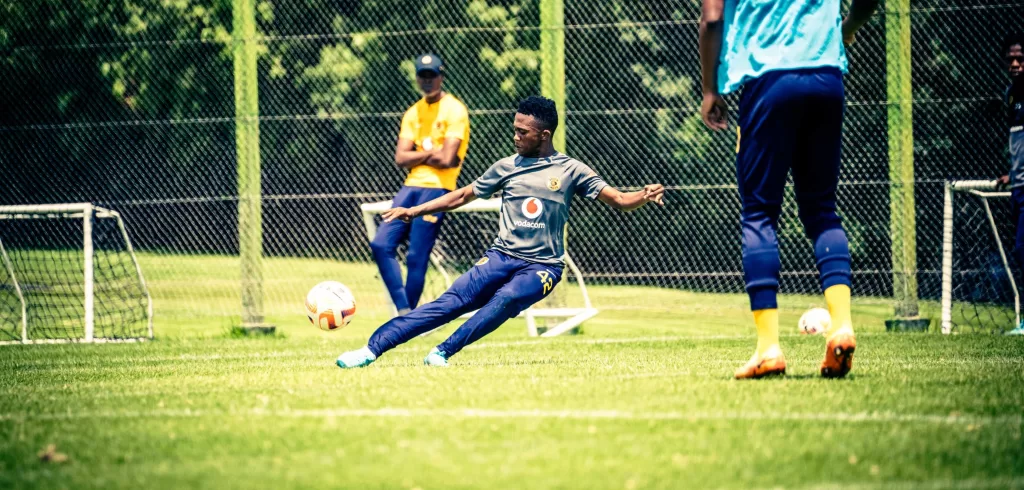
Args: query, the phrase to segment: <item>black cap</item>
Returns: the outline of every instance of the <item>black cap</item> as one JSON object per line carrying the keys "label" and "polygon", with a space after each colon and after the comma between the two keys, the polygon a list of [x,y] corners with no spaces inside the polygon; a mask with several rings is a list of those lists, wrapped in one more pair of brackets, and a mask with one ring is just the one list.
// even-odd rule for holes
{"label": "black cap", "polygon": [[417,74],[423,71],[433,72],[438,75],[444,74],[444,67],[443,62],[439,56],[432,54],[424,54],[417,57],[415,61],[415,70]]}

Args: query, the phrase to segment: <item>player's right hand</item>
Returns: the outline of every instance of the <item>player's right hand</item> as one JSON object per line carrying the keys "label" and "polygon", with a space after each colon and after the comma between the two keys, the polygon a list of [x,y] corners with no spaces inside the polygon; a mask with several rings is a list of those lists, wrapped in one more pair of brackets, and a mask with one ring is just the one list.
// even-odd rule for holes
{"label": "player's right hand", "polygon": [[997,179],[997,185],[1001,187],[1003,187],[1008,186],[1010,182],[1009,175],[1003,175]]}
{"label": "player's right hand", "polygon": [[708,93],[704,95],[701,110],[702,119],[706,126],[712,129],[717,130],[725,129],[727,126],[727,121],[728,107],[721,95],[716,93]]}
{"label": "player's right hand", "polygon": [[853,45],[856,40],[856,30],[848,20],[849,19],[844,19],[841,25],[842,36],[844,45],[848,47]]}
{"label": "player's right hand", "polygon": [[663,196],[665,191],[663,184],[649,184],[644,186],[643,190],[644,194],[644,200],[647,202],[652,202],[660,206],[664,206]]}
{"label": "player's right hand", "polygon": [[382,214],[383,222],[390,222],[396,219],[406,222],[410,222],[415,216],[411,209],[403,207],[393,207]]}

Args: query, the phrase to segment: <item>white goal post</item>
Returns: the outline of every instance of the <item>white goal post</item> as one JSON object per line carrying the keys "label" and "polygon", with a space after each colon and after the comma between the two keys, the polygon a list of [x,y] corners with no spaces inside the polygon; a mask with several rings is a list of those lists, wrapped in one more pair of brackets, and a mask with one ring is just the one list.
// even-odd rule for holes
{"label": "white goal post", "polygon": [[1002,266],[1002,270],[1012,291],[1014,307],[1014,326],[1020,325],[1020,297],[1005,247],[1002,242],[989,200],[993,198],[1010,198],[1010,192],[999,189],[998,182],[994,180],[963,180],[946,182],[944,189],[943,222],[941,318],[941,330],[943,334],[950,334],[954,328],[952,315],[954,280],[954,230],[955,226],[954,193],[963,192],[980,198],[989,230],[992,235]]}
{"label": "white goal post", "polygon": [[[81,318],[70,319],[83,326],[80,335],[77,330],[65,329],[72,333],[64,338],[32,338],[29,319],[34,306],[32,288],[47,288],[47,284],[27,286],[25,277],[21,277],[18,260],[8,240],[8,248],[4,248],[4,242],[0,241],[0,262],[20,305],[19,339],[14,341],[0,341],[1,344],[64,343],[97,343],[142,341],[153,338],[153,304],[139,264],[121,216],[118,212],[88,203],[19,205],[0,205],[0,222],[11,220],[81,220],[80,236],[73,241],[76,249],[81,243],[81,271],[75,271],[76,282],[81,281],[72,293],[78,295],[77,287],[81,287],[82,303]],[[138,288],[145,302],[145,326],[143,330],[130,331],[126,330],[114,331],[114,325],[107,334],[97,331],[97,296],[105,292],[97,290],[97,270],[96,257],[106,253],[122,253],[130,257],[130,265],[126,273],[134,275],[138,282],[131,287]],[[117,234],[123,241],[124,249],[111,252],[101,249],[107,244],[94,242],[94,226],[97,219],[112,219],[116,224]],[[31,249],[23,253],[34,261],[36,256],[44,257],[52,251]],[[44,282],[46,278],[37,277],[28,280]],[[58,295],[62,292],[47,292],[38,294]],[[104,289],[115,289],[117,285],[109,286],[103,284]],[[46,325],[47,329],[60,329],[55,325]],[[51,323],[61,323],[51,319]]]}
{"label": "white goal post", "polygon": [[0,239],[0,259],[9,278],[11,278],[13,288],[17,297],[20,308],[20,336],[23,342],[28,339],[27,326],[27,304],[23,293],[14,273],[13,266],[6,251],[3,246],[3,241]]}
{"label": "white goal post", "polygon": [[[564,257],[566,267],[578,283],[582,296],[583,308],[530,308],[520,313],[519,317],[525,317],[529,336],[538,336],[536,318],[566,318],[539,336],[544,337],[552,337],[564,334],[596,315],[599,311],[592,306],[582,274],[567,251]],[[368,239],[372,241],[377,229],[375,218],[392,207],[392,200],[364,204],[360,206]],[[464,206],[449,212],[460,213],[501,213],[501,198],[477,199]],[[453,274],[449,273],[438,254],[432,251],[430,258],[431,263],[443,278],[446,288],[452,286]],[[392,314],[397,314],[386,290],[383,295],[391,306]],[[473,313],[467,313],[464,317],[471,317]]]}

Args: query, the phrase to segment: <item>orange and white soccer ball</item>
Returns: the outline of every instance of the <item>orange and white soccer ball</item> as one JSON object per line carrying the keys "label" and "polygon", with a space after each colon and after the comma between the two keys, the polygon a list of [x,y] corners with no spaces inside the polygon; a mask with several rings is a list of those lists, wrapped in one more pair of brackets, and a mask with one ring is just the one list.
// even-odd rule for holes
{"label": "orange and white soccer ball", "polygon": [[351,290],[340,282],[332,281],[325,281],[316,285],[308,292],[305,303],[308,317],[310,321],[321,329],[327,331],[338,329],[350,323],[356,311],[356,302]]}
{"label": "orange and white soccer ball", "polygon": [[823,334],[829,329],[831,322],[831,317],[829,311],[823,308],[812,308],[804,313],[800,318],[798,322],[799,331],[803,334],[813,335],[816,334]]}

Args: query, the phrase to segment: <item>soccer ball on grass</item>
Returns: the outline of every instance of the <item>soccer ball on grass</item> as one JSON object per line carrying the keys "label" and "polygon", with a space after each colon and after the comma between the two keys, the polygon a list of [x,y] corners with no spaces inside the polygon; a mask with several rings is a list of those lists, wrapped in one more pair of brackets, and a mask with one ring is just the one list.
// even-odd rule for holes
{"label": "soccer ball on grass", "polygon": [[800,318],[798,322],[799,331],[803,334],[813,335],[816,334],[823,334],[830,328],[831,320],[830,313],[825,308],[812,308],[804,313]]}
{"label": "soccer ball on grass", "polygon": [[338,329],[345,326],[352,320],[356,310],[356,302],[351,290],[340,282],[332,281],[325,281],[314,286],[307,294],[305,304],[309,320],[323,330],[328,331]]}

